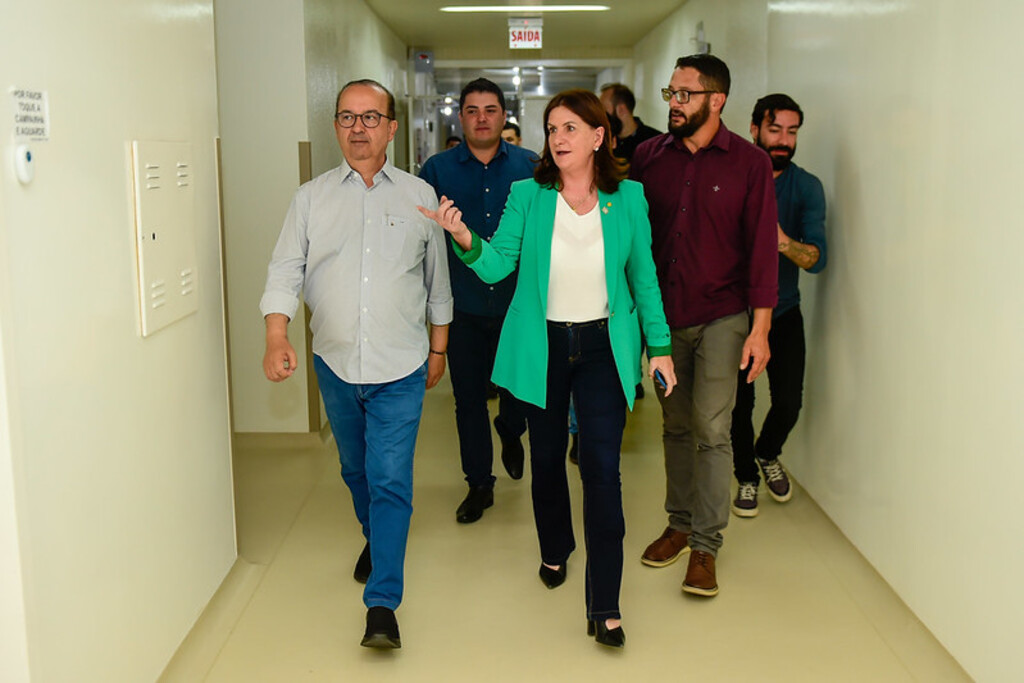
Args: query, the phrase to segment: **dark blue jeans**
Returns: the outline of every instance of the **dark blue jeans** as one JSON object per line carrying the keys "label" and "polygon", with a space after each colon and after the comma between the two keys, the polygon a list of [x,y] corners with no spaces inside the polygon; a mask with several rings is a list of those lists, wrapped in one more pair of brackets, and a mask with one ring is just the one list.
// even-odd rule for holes
{"label": "dark blue jeans", "polygon": [[760,476],[754,457],[770,460],[778,457],[789,434],[797,422],[801,408],[806,349],[802,313],[797,306],[773,319],[769,336],[770,358],[766,368],[769,384],[771,404],[756,442],[752,418],[754,406],[754,384],[746,383],[746,371],[740,371],[736,403],[733,412],[731,432],[735,475],[738,481],[760,483]]}
{"label": "dark blue jeans", "polygon": [[381,606],[396,610],[403,596],[405,551],[412,510],[413,453],[421,415],[426,383],[427,367],[425,363],[405,378],[381,384],[350,384],[338,378],[319,356],[314,356],[314,364],[326,410],[339,451],[342,477],[351,492],[355,512],[371,551],[372,572],[364,590],[363,599],[367,607]]}
{"label": "dark blue jeans", "polygon": [[[481,316],[455,311],[449,330],[448,352],[449,368],[456,408],[456,422],[462,467],[469,486],[493,486],[495,479],[492,473],[493,451],[487,400],[487,390],[491,375],[503,319]],[[518,438],[527,428],[520,402],[506,390],[499,387],[498,412],[495,423],[499,436]]]}
{"label": "dark blue jeans", "polygon": [[583,516],[586,551],[586,596],[587,618],[597,620],[620,617],[618,600],[622,574],[624,526],[619,465],[622,437],[626,419],[626,400],[611,350],[606,320],[587,323],[548,323],[548,368],[546,409],[526,404],[530,435],[533,506],[543,562],[554,566],[564,563],[575,548],[566,467],[568,438],[567,421],[570,393],[573,400],[579,424],[579,468],[583,486]]}

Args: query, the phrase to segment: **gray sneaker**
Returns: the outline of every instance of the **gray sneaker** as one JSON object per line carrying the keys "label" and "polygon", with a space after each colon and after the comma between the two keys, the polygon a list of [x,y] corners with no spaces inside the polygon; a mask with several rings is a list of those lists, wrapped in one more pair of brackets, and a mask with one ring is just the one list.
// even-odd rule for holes
{"label": "gray sneaker", "polygon": [[732,511],[736,516],[744,518],[751,518],[758,515],[757,499],[758,491],[758,484],[753,482],[740,482],[736,497],[732,504]]}
{"label": "gray sneaker", "polygon": [[777,458],[769,460],[757,458],[757,462],[763,474],[768,492],[774,500],[781,503],[789,500],[792,495],[792,490],[790,481],[784,469]]}

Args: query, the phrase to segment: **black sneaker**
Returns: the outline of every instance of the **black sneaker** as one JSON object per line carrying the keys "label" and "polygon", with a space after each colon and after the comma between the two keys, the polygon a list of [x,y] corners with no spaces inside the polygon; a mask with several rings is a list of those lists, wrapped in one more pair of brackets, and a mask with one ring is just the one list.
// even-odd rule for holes
{"label": "black sneaker", "polygon": [[401,640],[397,622],[393,610],[385,607],[375,606],[368,609],[366,620],[366,631],[360,644],[365,647],[384,649],[396,649],[401,648]]}
{"label": "black sneaker", "polygon": [[756,458],[758,464],[763,474],[768,492],[775,501],[780,502],[786,502],[791,498],[792,490],[790,481],[786,473],[778,459],[765,460],[760,458]]}
{"label": "black sneaker", "polygon": [[733,514],[739,517],[750,518],[757,516],[758,512],[757,502],[758,488],[758,484],[753,482],[740,482],[736,497],[733,502],[731,507]]}

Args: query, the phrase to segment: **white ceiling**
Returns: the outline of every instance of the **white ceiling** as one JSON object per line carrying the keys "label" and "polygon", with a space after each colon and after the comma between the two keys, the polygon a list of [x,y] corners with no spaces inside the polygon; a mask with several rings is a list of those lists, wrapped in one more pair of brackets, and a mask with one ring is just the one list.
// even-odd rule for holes
{"label": "white ceiling", "polygon": [[[427,50],[432,49],[441,55],[449,46],[456,47],[463,58],[488,59],[502,58],[543,59],[546,52],[556,51],[560,57],[573,50],[585,50],[590,57],[603,48],[620,55],[623,48],[631,48],[686,0],[557,0],[557,4],[600,4],[609,6],[611,10],[599,12],[543,13],[544,50],[508,50],[508,17],[541,16],[529,11],[529,5],[544,4],[537,0],[514,0],[510,3],[499,0],[365,0],[375,13],[410,47]],[[442,6],[504,4],[523,7],[524,12],[513,14],[494,13],[484,14],[446,13],[439,11]]]}
{"label": "white ceiling", "polygon": [[[599,86],[598,79],[602,71],[600,67],[584,66],[548,67],[540,71],[533,67],[523,67],[516,71],[511,67],[466,67],[437,68],[434,73],[434,83],[438,94],[458,95],[465,83],[479,77],[484,77],[494,82],[507,94],[515,93],[528,95],[543,94],[548,96],[570,88],[594,89]],[[515,85],[513,79],[516,74],[520,76],[521,82],[519,86]]]}

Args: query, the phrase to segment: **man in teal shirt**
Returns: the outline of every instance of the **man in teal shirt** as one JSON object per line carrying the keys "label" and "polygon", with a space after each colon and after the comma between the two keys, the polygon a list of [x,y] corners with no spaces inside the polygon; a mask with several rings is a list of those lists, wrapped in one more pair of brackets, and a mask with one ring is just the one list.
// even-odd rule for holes
{"label": "man in teal shirt", "polygon": [[769,343],[772,353],[766,369],[769,380],[771,405],[755,445],[753,424],[754,386],[740,373],[731,429],[735,474],[740,485],[731,509],[736,516],[748,518],[757,515],[757,495],[760,469],[764,476],[768,492],[776,502],[787,502],[793,493],[790,481],[778,459],[784,443],[797,421],[801,406],[805,358],[805,340],[798,285],[799,272],[819,273],[826,265],[825,200],[821,182],[813,175],[793,163],[798,131],[803,122],[803,113],[796,101],[784,94],[772,94],[758,100],[753,111],[750,131],[755,143],[771,156],[778,209],[779,301],[773,312]]}

